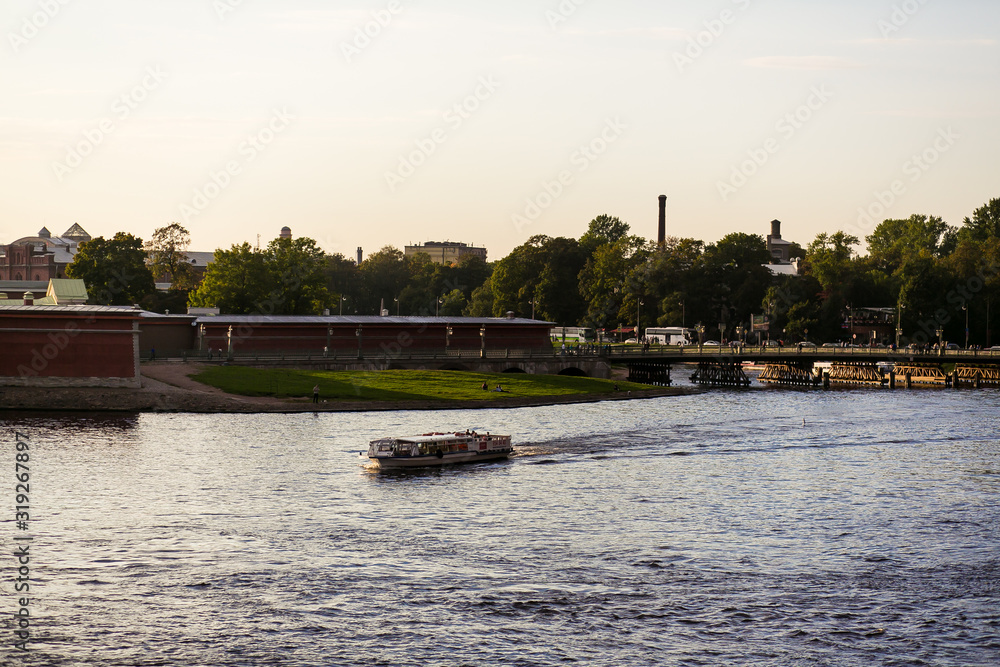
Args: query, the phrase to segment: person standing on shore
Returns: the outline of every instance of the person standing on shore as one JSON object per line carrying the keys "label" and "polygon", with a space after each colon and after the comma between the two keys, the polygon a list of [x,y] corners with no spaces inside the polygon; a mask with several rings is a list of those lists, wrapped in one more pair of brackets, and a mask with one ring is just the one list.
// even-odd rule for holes
{"label": "person standing on shore", "polygon": [[317,405],[319,401],[319,397],[320,389],[318,383],[313,388],[313,398],[312,402]]}

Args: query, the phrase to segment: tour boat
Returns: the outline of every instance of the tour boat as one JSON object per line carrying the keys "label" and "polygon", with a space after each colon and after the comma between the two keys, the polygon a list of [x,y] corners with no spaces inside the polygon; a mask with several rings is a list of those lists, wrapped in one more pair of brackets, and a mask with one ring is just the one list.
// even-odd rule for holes
{"label": "tour boat", "polygon": [[481,434],[474,431],[443,433],[435,432],[416,436],[402,437],[389,437],[372,440],[366,455],[380,467],[394,468],[442,465],[446,464],[484,461],[507,458],[513,451],[510,435]]}

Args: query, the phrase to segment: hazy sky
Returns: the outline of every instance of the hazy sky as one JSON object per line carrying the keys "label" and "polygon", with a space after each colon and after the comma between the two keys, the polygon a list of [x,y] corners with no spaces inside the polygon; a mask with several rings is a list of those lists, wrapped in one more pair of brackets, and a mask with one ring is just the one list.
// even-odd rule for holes
{"label": "hazy sky", "polygon": [[34,233],[44,225],[58,235],[76,221],[96,237],[124,230],[148,238],[154,228],[178,221],[190,230],[195,251],[273,239],[283,225],[345,256],[432,239],[484,244],[496,260],[534,234],[580,237],[593,217],[605,213],[621,217],[640,235],[656,239],[657,195],[668,194],[668,234],[714,241],[733,231],[768,234],[770,219],[781,219],[783,238],[806,244],[819,233],[842,229],[863,238],[873,227],[858,211],[870,208],[875,221],[918,213],[938,215],[954,225],[1000,192],[1000,4],[996,0],[796,1],[509,0],[505,2],[256,0],[7,0],[0,11],[0,162],[0,243]]}

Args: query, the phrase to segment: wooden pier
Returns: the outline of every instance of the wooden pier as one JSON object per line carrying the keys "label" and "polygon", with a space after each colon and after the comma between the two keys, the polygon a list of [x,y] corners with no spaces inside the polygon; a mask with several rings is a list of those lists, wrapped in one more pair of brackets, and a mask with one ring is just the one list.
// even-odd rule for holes
{"label": "wooden pier", "polygon": [[628,364],[629,374],[626,380],[633,382],[656,386],[670,386],[672,382],[670,374],[671,370],[670,362],[654,361],[646,362],[631,362]]}
{"label": "wooden pier", "polygon": [[819,383],[820,379],[809,370],[790,363],[767,363],[758,376],[758,381],[773,384],[800,386],[811,386]]}
{"label": "wooden pier", "polygon": [[713,386],[748,387],[751,382],[743,370],[741,362],[729,360],[725,361],[718,361],[700,361],[697,370],[691,375],[691,381],[701,384],[707,384]]}

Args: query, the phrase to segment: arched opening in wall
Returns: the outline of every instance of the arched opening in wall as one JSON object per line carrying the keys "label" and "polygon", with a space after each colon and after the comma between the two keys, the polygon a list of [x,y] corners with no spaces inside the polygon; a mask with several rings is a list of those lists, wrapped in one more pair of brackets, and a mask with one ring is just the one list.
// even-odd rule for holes
{"label": "arched opening in wall", "polygon": [[19,272],[18,274],[16,274],[15,279],[16,281],[20,281],[22,280],[22,276]]}
{"label": "arched opening in wall", "polygon": [[502,373],[521,373],[526,374],[527,372],[523,369],[516,367],[511,367],[502,371]]}
{"label": "arched opening in wall", "polygon": [[470,369],[468,367],[462,364],[456,363],[448,363],[441,366],[439,370],[452,371],[467,371]]}
{"label": "arched opening in wall", "polygon": [[575,367],[570,367],[559,371],[558,375],[566,376],[579,377],[590,377],[585,371]]}
{"label": "arched opening in wall", "polygon": [[36,274],[35,279],[35,281],[40,281],[40,275],[38,274]]}

